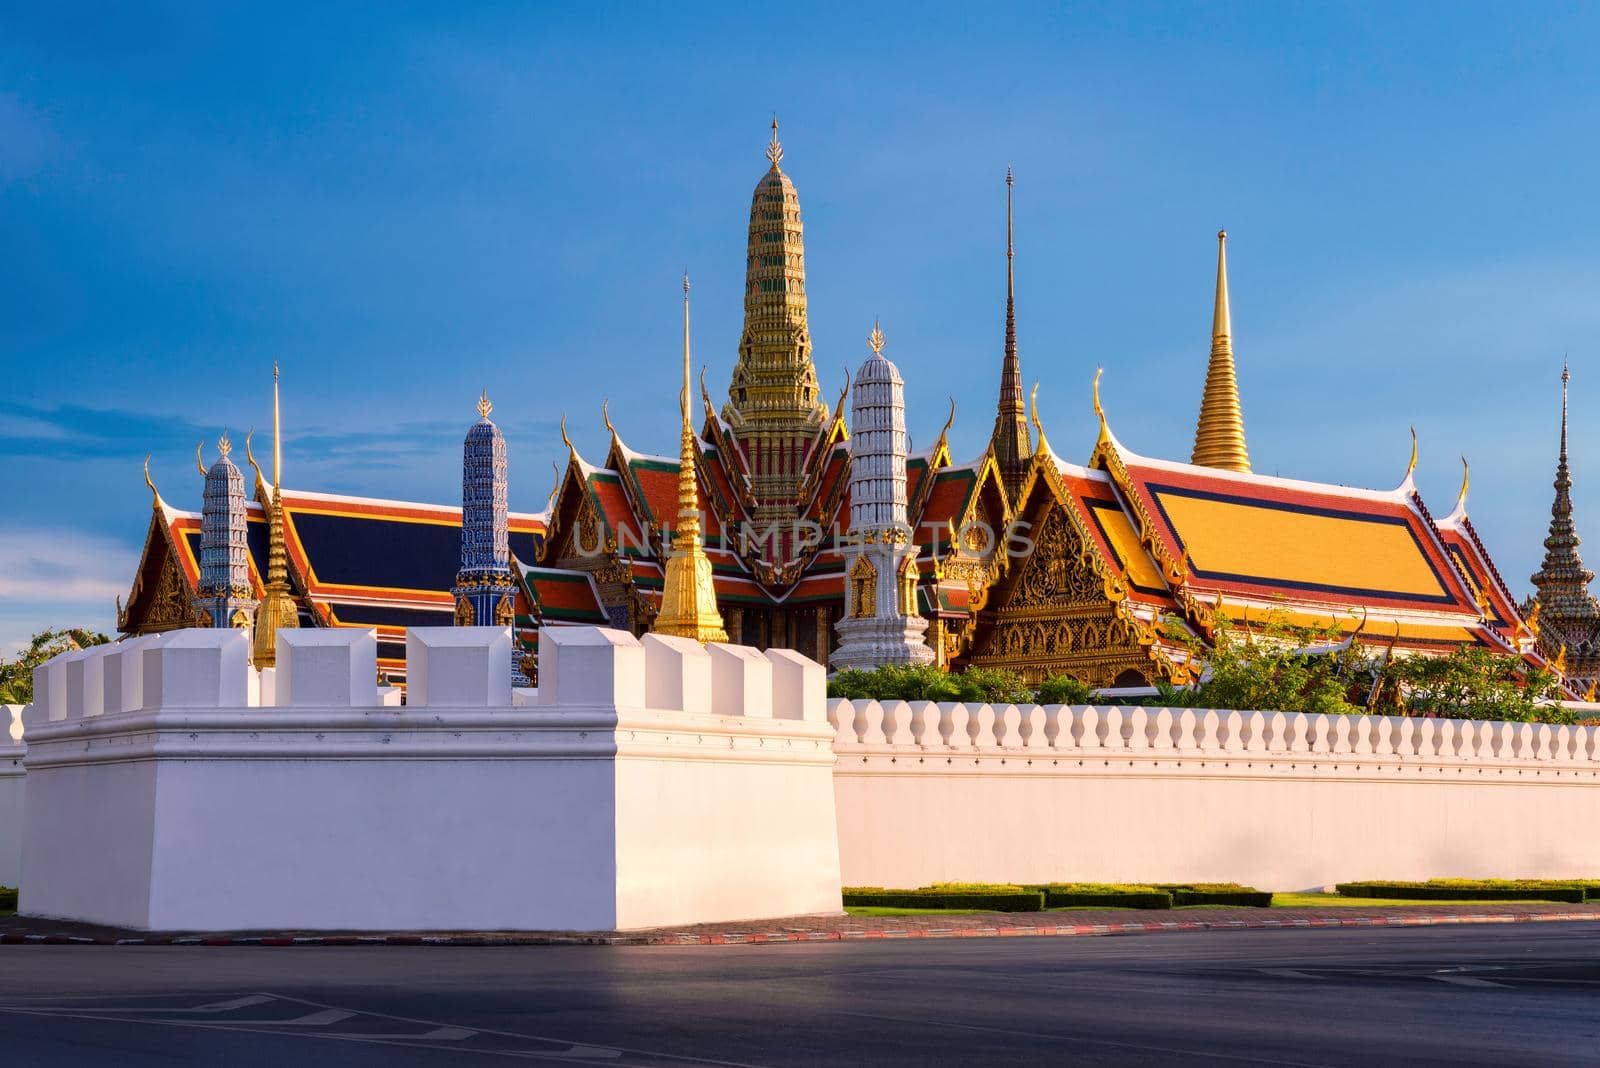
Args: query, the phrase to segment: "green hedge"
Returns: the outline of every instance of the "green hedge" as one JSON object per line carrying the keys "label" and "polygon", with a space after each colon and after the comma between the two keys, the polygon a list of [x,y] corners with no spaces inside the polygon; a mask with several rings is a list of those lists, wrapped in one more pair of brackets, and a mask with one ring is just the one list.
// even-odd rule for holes
{"label": "green hedge", "polygon": [[1158,884],[1158,888],[1170,892],[1175,906],[1210,905],[1267,908],[1272,906],[1273,893],[1234,883],[1198,883],[1194,884]]}
{"label": "green hedge", "polygon": [[15,911],[18,905],[19,890],[15,888],[0,887],[0,911]]}
{"label": "green hedge", "polygon": [[1044,892],[1045,908],[1088,907],[1112,907],[1146,909],[1167,909],[1173,907],[1173,897],[1171,893],[1151,885],[1069,883],[1065,884],[1044,884],[1028,887]]}
{"label": "green hedge", "polygon": [[1498,880],[1433,880],[1424,882],[1376,881],[1336,884],[1336,891],[1343,896],[1362,898],[1383,898],[1413,900],[1519,900],[1582,903],[1588,900],[1600,901],[1600,882],[1582,881]]}
{"label": "green hedge", "polygon": [[1044,896],[1039,890],[1010,885],[964,884],[944,884],[914,889],[887,889],[879,887],[846,887],[843,892],[843,904],[848,907],[869,907],[947,909],[965,909],[1006,912],[1036,912],[1042,909]]}

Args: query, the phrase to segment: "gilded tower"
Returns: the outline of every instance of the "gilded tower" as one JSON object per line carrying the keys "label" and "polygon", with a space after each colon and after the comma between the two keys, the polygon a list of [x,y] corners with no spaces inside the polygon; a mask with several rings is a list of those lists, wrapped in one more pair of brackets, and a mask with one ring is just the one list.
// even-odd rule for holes
{"label": "gilded tower", "polygon": [[716,601],[711,564],[700,541],[699,509],[696,469],[696,442],[690,419],[690,365],[689,280],[686,274],[683,281],[684,300],[683,319],[683,384],[681,396],[680,456],[678,478],[678,516],[670,553],[666,560],[661,608],[652,625],[654,632],[690,638],[702,642],[726,642],[728,638]]}
{"label": "gilded tower", "polygon": [[[255,620],[254,660],[256,668],[263,669],[275,666],[276,632],[281,629],[298,627],[298,612],[289,590],[280,477],[281,469],[281,425],[279,395],[279,370],[275,362],[273,370],[274,390],[272,480],[270,493],[262,492],[268,519],[269,535],[268,569],[264,596]],[[247,436],[247,451],[259,485],[264,486],[260,471],[249,451],[249,440]]]}
{"label": "gilded tower", "polygon": [[1553,487],[1555,491],[1542,565],[1530,579],[1536,590],[1539,648],[1549,658],[1564,663],[1568,678],[1592,679],[1600,675],[1600,604],[1588,589],[1596,573],[1585,567],[1577,550],[1580,543],[1573,520],[1572,485],[1568,459],[1568,387],[1570,372],[1564,363],[1562,374],[1562,410],[1557,468]]}
{"label": "gilded tower", "polygon": [[204,481],[198,585],[194,605],[199,624],[204,627],[247,628],[251,626],[256,605],[249,577],[246,500],[241,473],[230,457],[231,445],[225,432],[218,442],[219,457],[209,469],[202,468]]}
{"label": "gilded tower", "polygon": [[1218,260],[1212,343],[1204,392],[1191,463],[1240,472],[1250,472],[1232,348],[1226,257],[1226,231],[1218,231]]}
{"label": "gilded tower", "polygon": [[1013,174],[1008,165],[1006,176],[1006,246],[1007,272],[1004,352],[996,421],[992,436],[994,454],[1008,498],[1014,506],[1028,470],[1033,450],[1024,404],[1021,370],[1017,347],[1014,293],[1014,253],[1012,200]]}
{"label": "gilded tower", "polygon": [[779,166],[783,156],[775,118],[767,154],[771,166],[754,190],[749,221],[744,323],[724,416],[747,459],[759,519],[792,518],[796,507],[807,453],[828,415],[827,405],[819,400],[819,386],[812,358],[806,306],[803,232],[796,187]]}

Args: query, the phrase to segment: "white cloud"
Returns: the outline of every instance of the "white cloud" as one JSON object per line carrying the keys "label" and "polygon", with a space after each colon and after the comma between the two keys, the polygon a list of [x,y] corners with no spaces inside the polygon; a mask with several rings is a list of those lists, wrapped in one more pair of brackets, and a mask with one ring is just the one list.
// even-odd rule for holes
{"label": "white cloud", "polygon": [[104,605],[129,590],[139,554],[120,542],[68,530],[11,530],[0,532],[0,600]]}

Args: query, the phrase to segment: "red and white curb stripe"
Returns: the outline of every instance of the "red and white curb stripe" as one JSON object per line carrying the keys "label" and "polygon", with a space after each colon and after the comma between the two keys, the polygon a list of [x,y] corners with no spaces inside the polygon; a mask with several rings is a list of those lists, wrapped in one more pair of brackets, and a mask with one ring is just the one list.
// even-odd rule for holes
{"label": "red and white curb stripe", "polygon": [[0,931],[0,945],[230,946],[450,946],[455,947],[561,945],[650,946],[734,945],[844,941],[1008,937],[1079,937],[1203,931],[1402,927],[1600,920],[1595,911],[1506,914],[1434,914],[1298,917],[1281,919],[1157,921],[1059,925],[1005,925],[958,927],[854,928],[760,932],[606,934],[440,934],[204,936],[198,935],[125,937],[27,933],[15,929]]}

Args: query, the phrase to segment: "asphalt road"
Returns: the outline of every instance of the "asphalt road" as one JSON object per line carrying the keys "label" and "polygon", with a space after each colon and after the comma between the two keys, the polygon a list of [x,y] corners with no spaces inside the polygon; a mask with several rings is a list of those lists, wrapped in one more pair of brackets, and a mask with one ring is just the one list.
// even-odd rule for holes
{"label": "asphalt road", "polygon": [[1600,923],[1542,923],[1496,927],[1240,932],[1111,938],[1034,938],[691,948],[506,947],[410,948],[0,947],[0,1063],[11,1066],[59,1065],[445,1065],[499,1058],[618,1066],[704,1064],[775,1065],[934,1064],[1600,1065]]}

